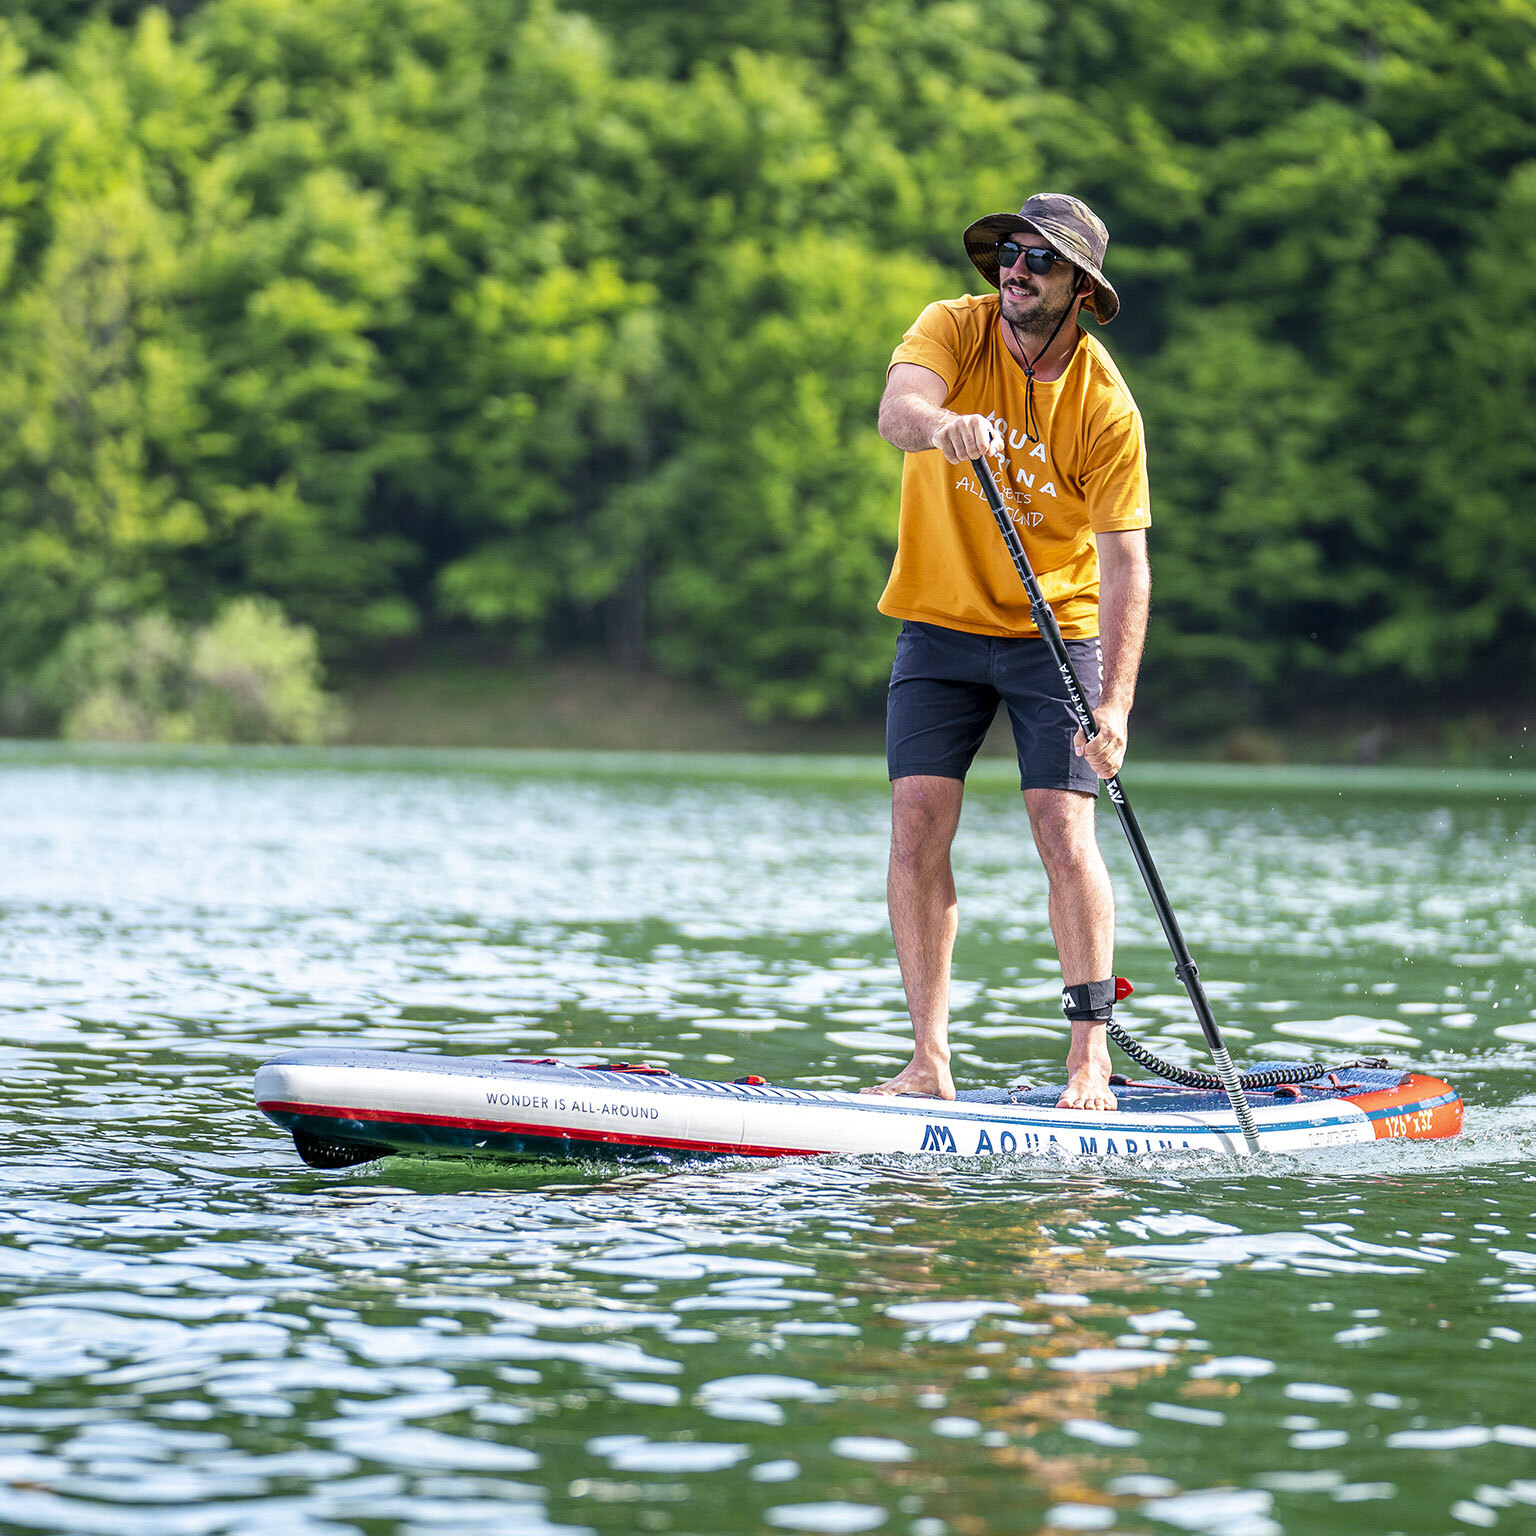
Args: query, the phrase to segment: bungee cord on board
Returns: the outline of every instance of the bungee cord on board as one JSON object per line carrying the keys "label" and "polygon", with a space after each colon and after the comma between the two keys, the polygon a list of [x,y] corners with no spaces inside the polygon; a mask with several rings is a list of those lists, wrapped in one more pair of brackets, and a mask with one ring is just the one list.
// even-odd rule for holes
{"label": "bungee cord on board", "polygon": [[[1178,1066],[1165,1060],[1138,1043],[1120,1024],[1111,1019],[1107,1023],[1107,1033],[1123,1053],[1136,1063],[1166,1080],[1188,1088],[1222,1092],[1226,1085],[1218,1075]],[[1364,1058],[1336,1064],[1304,1063],[1237,1074],[1237,1082],[1243,1090],[1266,1091],[1280,1086],[1305,1084],[1351,1069],[1384,1069],[1387,1065],[1385,1058]],[[1332,1090],[1336,1083],[1326,1085]]]}

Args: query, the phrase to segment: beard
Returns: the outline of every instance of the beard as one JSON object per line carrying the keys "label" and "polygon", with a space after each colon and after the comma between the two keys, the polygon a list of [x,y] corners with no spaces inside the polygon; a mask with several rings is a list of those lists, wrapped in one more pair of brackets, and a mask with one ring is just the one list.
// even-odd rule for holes
{"label": "beard", "polygon": [[1028,294],[1012,296],[1010,313],[1010,292],[1006,288],[1002,292],[1003,316],[1020,341],[1032,340],[1041,345],[1062,325],[1076,298],[1076,294],[1070,291],[1056,303],[1042,293],[1031,298]]}

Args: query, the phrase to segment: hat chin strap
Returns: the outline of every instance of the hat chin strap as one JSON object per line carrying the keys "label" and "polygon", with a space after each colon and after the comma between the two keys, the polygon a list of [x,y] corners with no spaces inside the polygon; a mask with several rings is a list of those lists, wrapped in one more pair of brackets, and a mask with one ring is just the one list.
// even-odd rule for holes
{"label": "hat chin strap", "polygon": [[[1070,302],[1045,342],[1032,359],[1025,353],[1019,329],[1012,321],[1008,323],[1025,358],[1026,389],[1024,431],[1028,441],[1034,443],[1040,441],[1039,426],[1034,403],[1035,367],[1053,342],[1066,320],[1074,312]],[[1074,288],[1073,298],[1078,297],[1078,290]]]}

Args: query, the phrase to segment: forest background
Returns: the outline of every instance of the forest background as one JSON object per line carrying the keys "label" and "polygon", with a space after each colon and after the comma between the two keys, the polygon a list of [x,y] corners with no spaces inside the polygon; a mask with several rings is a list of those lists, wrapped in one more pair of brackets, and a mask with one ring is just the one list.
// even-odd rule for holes
{"label": "forest background", "polygon": [[[212,0],[161,7],[34,0],[0,7],[0,726],[14,734],[262,734],[197,702],[195,687],[252,651],[363,683],[457,644],[495,689],[517,673],[599,654],[623,674],[684,679],[757,719],[817,721],[878,717],[895,627],[873,609],[893,551],[900,459],[873,427],[889,351],[926,302],[979,288],[958,239],[967,222],[1045,188],[1083,195],[1107,220],[1122,316],[1103,334],[1145,413],[1152,462],[1155,611],[1138,713],[1172,739],[1319,721],[1437,720],[1511,747],[1536,701],[1536,0],[318,0]],[[311,698],[286,734],[325,733]]]}

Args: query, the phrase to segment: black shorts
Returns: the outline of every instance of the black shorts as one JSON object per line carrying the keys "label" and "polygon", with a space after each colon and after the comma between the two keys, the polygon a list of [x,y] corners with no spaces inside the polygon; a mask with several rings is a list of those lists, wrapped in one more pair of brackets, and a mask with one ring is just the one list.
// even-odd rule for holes
{"label": "black shorts", "polygon": [[[904,621],[899,637],[888,695],[887,750],[890,779],[926,774],[963,780],[1002,702],[1008,708],[1020,765],[1021,787],[1077,790],[1096,794],[1101,781],[1086,760],[1073,754],[1072,741],[1078,727],[1065,684],[1044,641],[1037,638],[997,638],[954,630],[928,623]],[[1099,639],[1067,640],[1066,646],[1090,708],[1098,703],[1102,679],[1102,660]]]}

